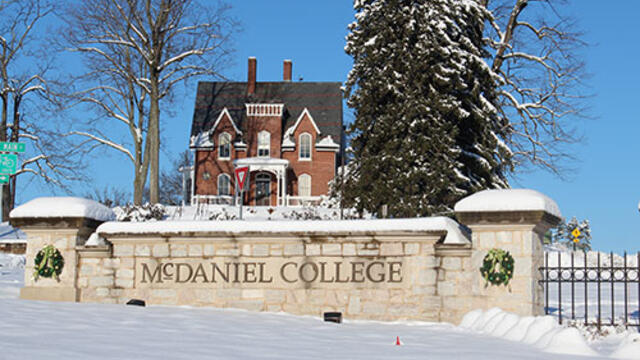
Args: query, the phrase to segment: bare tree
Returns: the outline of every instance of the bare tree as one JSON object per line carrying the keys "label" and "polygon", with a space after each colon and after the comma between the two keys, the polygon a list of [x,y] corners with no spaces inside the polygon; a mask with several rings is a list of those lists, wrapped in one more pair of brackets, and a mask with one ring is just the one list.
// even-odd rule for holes
{"label": "bare tree", "polygon": [[193,165],[193,156],[190,150],[185,150],[179,154],[173,161],[171,166],[163,171],[160,176],[162,187],[161,185],[160,198],[162,203],[166,205],[180,205],[185,195],[183,192],[183,174],[181,173],[181,169],[189,167]]}
{"label": "bare tree", "polygon": [[[136,53],[116,46],[109,46],[100,51],[83,51],[88,72],[74,78],[75,87],[82,86],[84,88],[64,95],[71,100],[69,107],[79,103],[90,104],[97,115],[74,123],[74,129],[67,134],[81,136],[84,140],[76,144],[76,149],[89,154],[91,150],[106,146],[121,153],[132,163],[133,169],[134,204],[141,205],[149,166],[149,142],[147,137],[148,111],[148,93],[138,84],[137,79],[146,77],[146,67],[135,57]],[[128,140],[113,137],[118,136],[117,131],[112,130],[114,124],[118,124],[128,135]]]}
{"label": "bare tree", "polygon": [[[134,141],[135,157],[120,143],[111,140],[98,132],[77,132],[86,138],[124,153],[136,164],[136,177],[146,177],[146,167],[148,163],[149,175],[150,201],[156,204],[159,200],[159,161],[161,100],[170,98],[176,86],[191,78],[207,75],[223,78],[219,71],[229,59],[230,51],[228,47],[236,23],[228,14],[229,6],[221,3],[206,7],[193,0],[87,0],[76,4],[68,10],[66,37],[72,49],[88,55],[89,59],[102,58],[108,65],[107,72],[112,72],[120,81],[109,83],[109,89],[98,89],[104,97],[108,93],[119,100],[102,98],[94,103],[112,118],[125,124],[130,128],[134,137],[145,134],[144,145],[145,150],[140,162],[137,156],[142,142]],[[138,117],[136,126],[132,128],[129,109],[123,104],[128,102],[138,106],[138,116],[145,112],[147,121],[143,121]],[[130,60],[133,71],[123,70],[123,59]],[[103,80],[105,74],[98,74],[100,69],[94,69],[89,73]],[[135,194],[139,193],[140,185],[144,187],[144,182],[135,184]],[[109,122],[102,125],[103,130],[111,127]],[[146,106],[146,111],[139,111]]]}
{"label": "bare tree", "polygon": [[493,55],[489,64],[498,77],[501,100],[498,110],[506,121],[501,125],[509,135],[504,146],[513,152],[516,165],[530,163],[558,173],[561,169],[561,160],[568,158],[562,146],[579,140],[574,127],[569,121],[585,114],[583,86],[582,81],[585,77],[584,64],[580,57],[580,50],[585,44],[576,28],[575,21],[567,16],[563,16],[557,6],[564,4],[565,0],[479,0],[489,7],[493,16],[485,30]]}
{"label": "bare tree", "polygon": [[[23,160],[16,173],[11,176],[8,184],[2,187],[2,211],[3,221],[8,220],[8,215],[15,203],[17,177],[22,174],[32,174],[49,184],[62,186],[65,179],[79,179],[71,160],[63,153],[64,147],[54,143],[56,133],[50,125],[34,120],[43,114],[42,107],[51,101],[48,83],[46,79],[51,68],[50,62],[37,54],[38,43],[34,43],[34,38],[42,34],[36,34],[36,26],[54,11],[53,5],[45,1],[35,0],[0,1],[0,16],[3,20],[0,26],[0,99],[1,103],[0,126],[0,141],[27,142],[27,158]],[[32,104],[30,111],[26,111],[30,100],[38,104]]]}

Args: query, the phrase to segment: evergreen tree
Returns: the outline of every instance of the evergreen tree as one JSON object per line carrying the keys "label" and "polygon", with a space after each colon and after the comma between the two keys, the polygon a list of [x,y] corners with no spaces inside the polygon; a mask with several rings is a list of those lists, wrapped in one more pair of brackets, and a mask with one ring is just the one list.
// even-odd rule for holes
{"label": "evergreen tree", "polygon": [[574,248],[578,250],[587,251],[591,251],[591,230],[589,221],[585,219],[579,222],[574,216],[570,221],[563,221],[555,230],[553,234],[553,242],[561,244],[570,249]]}
{"label": "evergreen tree", "polygon": [[482,35],[484,22],[490,15],[481,4],[467,0],[355,0],[356,21],[351,24],[345,50],[355,61],[345,86],[349,106],[355,110],[355,120],[350,128],[352,161],[345,176],[344,197],[345,205],[377,213],[382,205],[387,204],[390,216],[407,217],[449,213],[457,200],[481,189],[508,187],[504,173],[510,169],[511,156],[500,140],[505,136],[503,122],[495,108],[498,79],[484,60],[488,57]]}

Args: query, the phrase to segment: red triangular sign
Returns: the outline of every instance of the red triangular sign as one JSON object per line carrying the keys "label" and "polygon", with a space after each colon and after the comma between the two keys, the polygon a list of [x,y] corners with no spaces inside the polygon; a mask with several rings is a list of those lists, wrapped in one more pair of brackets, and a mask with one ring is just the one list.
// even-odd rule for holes
{"label": "red triangular sign", "polygon": [[240,190],[243,190],[247,176],[249,172],[249,168],[247,167],[241,167],[235,169],[236,182],[238,185]]}

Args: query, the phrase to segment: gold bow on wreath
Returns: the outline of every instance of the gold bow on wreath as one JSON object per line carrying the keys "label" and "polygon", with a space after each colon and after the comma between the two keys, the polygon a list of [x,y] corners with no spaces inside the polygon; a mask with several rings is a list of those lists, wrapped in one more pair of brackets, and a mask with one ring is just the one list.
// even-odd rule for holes
{"label": "gold bow on wreath", "polygon": [[64,260],[60,252],[52,245],[46,246],[37,253],[34,263],[35,263],[33,277],[36,282],[40,277],[49,278],[53,277],[58,281],[60,281],[59,275],[60,275],[64,266]]}

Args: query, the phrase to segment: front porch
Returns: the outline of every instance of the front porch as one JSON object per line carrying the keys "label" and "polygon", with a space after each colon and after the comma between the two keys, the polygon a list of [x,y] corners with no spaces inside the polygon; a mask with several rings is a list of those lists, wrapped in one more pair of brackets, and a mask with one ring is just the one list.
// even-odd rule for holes
{"label": "front porch", "polygon": [[[248,158],[238,159],[233,162],[235,168],[248,167],[249,173],[248,184],[245,184],[245,199],[244,204],[252,206],[287,206],[287,170],[289,166],[289,161],[285,159],[260,157],[252,157]],[[234,186],[236,190],[234,196],[235,200],[233,204],[240,205],[239,189]],[[275,185],[272,178],[275,175]]]}

